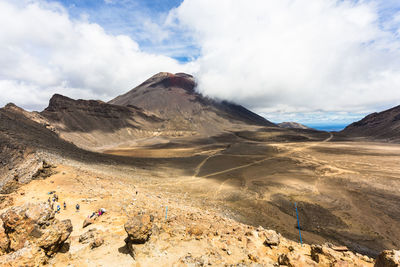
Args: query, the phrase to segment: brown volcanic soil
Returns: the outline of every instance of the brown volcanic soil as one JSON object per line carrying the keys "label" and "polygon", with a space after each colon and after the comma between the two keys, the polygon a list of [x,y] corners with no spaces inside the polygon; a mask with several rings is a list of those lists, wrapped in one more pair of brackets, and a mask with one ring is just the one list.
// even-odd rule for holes
{"label": "brown volcanic soil", "polygon": [[[161,187],[177,194],[189,195],[193,201],[199,201],[205,205],[219,208],[230,211],[230,216],[241,222],[276,229],[287,237],[297,240],[298,236],[294,206],[294,202],[298,203],[304,239],[308,242],[319,243],[327,241],[346,245],[356,251],[375,256],[380,250],[400,247],[400,210],[398,206],[400,191],[400,171],[398,164],[400,157],[400,146],[363,142],[330,142],[334,137],[326,133],[307,131],[302,132],[308,141],[289,142],[285,143],[259,140],[277,140],[294,135],[295,132],[270,133],[259,131],[251,133],[235,133],[236,138],[225,143],[225,148],[215,150],[200,158],[197,166],[192,170],[193,176],[182,175],[181,170],[172,164],[166,163],[166,168],[156,174],[161,179],[154,184],[149,183],[147,188],[154,189]],[[165,147],[165,157],[171,152]],[[142,154],[144,148],[139,149]]]}
{"label": "brown volcanic soil", "polygon": [[[237,132],[227,132],[211,138],[186,137],[167,142],[163,140],[148,140],[145,146],[131,146],[129,156],[119,156],[88,152],[60,139],[48,126],[28,119],[23,113],[14,110],[2,109],[0,114],[2,119],[2,144],[20,144],[23,150],[42,151],[42,158],[54,165],[59,165],[55,179],[34,181],[20,189],[25,193],[23,197],[15,193],[5,196],[12,198],[16,204],[28,201],[46,200],[48,191],[56,190],[69,206],[77,202],[82,203],[82,213],[76,214],[69,210],[61,215],[72,219],[76,231],[73,235],[71,250],[73,261],[82,264],[86,262],[86,257],[90,254],[94,261],[102,259],[100,255],[112,255],[105,257],[109,262],[113,262],[112,252],[121,248],[123,232],[121,227],[125,218],[120,213],[130,204],[133,191],[139,188],[140,192],[146,192],[159,200],[155,201],[149,198],[139,206],[144,209],[152,203],[152,211],[166,199],[169,205],[198,211],[199,219],[203,210],[209,210],[237,221],[252,225],[275,229],[290,239],[299,240],[293,203],[298,203],[304,240],[309,243],[322,243],[326,241],[346,245],[356,251],[374,255],[383,249],[400,247],[399,178],[400,146],[361,142],[340,142],[328,133],[306,130],[290,130],[275,128],[255,128]],[[76,243],[76,238],[82,231],[79,227],[84,217],[101,205],[111,210],[110,215],[101,220],[98,227],[106,232],[107,246],[91,254]],[[53,260],[68,263],[70,254],[60,254]],[[181,251],[193,251],[196,244],[185,244]],[[122,264],[131,259],[120,254]],[[184,156],[177,155],[178,150],[185,151]],[[125,149],[113,153],[122,155]],[[174,249],[175,256],[183,256]]]}
{"label": "brown volcanic soil", "polygon": [[[153,110],[149,112],[133,106],[119,106],[96,101],[73,100],[56,95],[44,113],[28,113],[12,105],[0,110],[0,186],[11,181],[11,191],[22,185],[23,196],[7,191],[0,198],[0,208],[10,204],[3,199],[12,199],[16,204],[46,199],[48,191],[57,190],[68,203],[82,203],[82,213],[76,214],[69,210],[61,215],[71,218],[75,228],[92,209],[104,206],[112,212],[100,222],[100,229],[107,231],[107,246],[90,255],[93,262],[101,259],[101,255],[107,255],[105,263],[113,263],[117,259],[110,254],[117,250],[121,252],[121,265],[132,261],[121,247],[122,225],[126,218],[121,215],[132,202],[132,192],[138,189],[149,194],[136,211],[148,208],[162,218],[160,207],[166,202],[177,209],[195,210],[199,221],[203,210],[219,213],[220,217],[207,217],[208,222],[228,218],[242,223],[274,229],[291,239],[298,240],[294,203],[298,204],[304,240],[310,243],[330,242],[345,245],[356,251],[375,256],[380,250],[400,247],[400,212],[399,208],[400,182],[400,146],[369,142],[344,141],[343,135],[336,135],[312,130],[288,129],[250,125],[231,118],[218,115],[213,106],[209,111],[198,100],[200,116],[190,123],[189,131],[179,131],[180,119],[186,120],[185,105],[175,113],[171,110]],[[83,232],[77,227],[70,254],[58,255],[54,262],[67,262],[72,259],[78,265],[86,265],[87,250],[76,243],[77,235]],[[57,166],[58,174],[52,175],[50,180],[41,180],[42,176],[35,176],[43,161]],[[172,92],[184,95],[186,100],[194,95],[187,90],[186,76]],[[209,238],[202,243],[184,244],[183,252],[207,247]],[[155,81],[161,77],[157,76],[143,87],[165,90],[165,85]],[[171,252],[170,264],[180,252],[168,241],[164,250]],[[60,138],[58,134],[80,146],[103,152],[97,153],[84,150]],[[220,112],[233,106],[222,104],[216,108]],[[155,253],[151,263],[163,261]],[[142,264],[150,264],[143,255]],[[35,177],[39,180],[23,185]],[[160,129],[153,130],[154,125],[160,125]],[[245,112],[252,120],[257,118]],[[205,124],[203,118],[211,118]],[[240,113],[244,110],[233,108]],[[214,128],[219,123],[222,128]]]}

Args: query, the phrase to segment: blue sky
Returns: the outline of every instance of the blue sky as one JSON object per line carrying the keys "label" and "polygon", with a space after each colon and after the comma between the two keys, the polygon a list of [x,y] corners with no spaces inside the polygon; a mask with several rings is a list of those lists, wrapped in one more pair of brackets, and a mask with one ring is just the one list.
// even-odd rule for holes
{"label": "blue sky", "polygon": [[75,98],[108,100],[131,89],[156,73],[162,71],[191,73],[196,77],[198,84],[197,90],[208,96],[241,104],[275,122],[286,121],[295,121],[307,124],[336,124],[341,125],[355,121],[370,113],[387,109],[400,104],[400,0],[279,0],[131,0],[58,0],[0,0],[0,24],[9,26],[0,28],[0,89],[0,105],[12,102],[29,110],[43,110],[52,94],[59,93]]}
{"label": "blue sky", "polygon": [[100,24],[106,31],[112,34],[124,34],[128,35],[139,44],[142,50],[146,52],[166,55],[174,58],[181,62],[187,62],[196,58],[199,53],[199,49],[191,38],[185,35],[183,31],[169,28],[161,29],[168,32],[162,40],[157,37],[157,28],[161,27],[171,9],[177,8],[184,0],[113,0],[106,1],[98,0],[89,0],[85,1],[73,0],[58,1],[69,10],[71,16],[78,19],[86,16],[89,21]]}

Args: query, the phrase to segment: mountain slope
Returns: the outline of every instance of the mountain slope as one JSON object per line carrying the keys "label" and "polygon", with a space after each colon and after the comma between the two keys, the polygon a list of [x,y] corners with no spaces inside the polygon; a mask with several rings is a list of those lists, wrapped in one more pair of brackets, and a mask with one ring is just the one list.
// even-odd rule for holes
{"label": "mountain slope", "polygon": [[180,73],[174,74],[162,72],[153,76],[140,85],[125,94],[119,96],[108,102],[112,104],[126,106],[133,105],[155,113],[166,121],[162,126],[166,129],[171,129],[195,131],[199,133],[214,133],[219,132],[225,129],[233,128],[239,124],[266,126],[275,126],[273,123],[239,105],[234,104],[223,101],[219,102],[203,96],[195,91],[195,80],[191,75]]}
{"label": "mountain slope", "polygon": [[370,114],[361,120],[353,123],[346,127],[341,133],[353,137],[365,137],[376,140],[389,141],[396,142],[400,142],[400,106],[397,106],[388,110],[377,113]]}
{"label": "mountain slope", "polygon": [[138,137],[152,135],[154,130],[158,128],[162,120],[154,115],[132,106],[121,106],[108,104],[101,101],[91,100],[76,100],[57,94],[50,99],[49,106],[39,114],[46,119],[57,130],[61,137],[78,145],[83,148],[94,150],[104,147],[115,145],[128,142],[133,139]]}

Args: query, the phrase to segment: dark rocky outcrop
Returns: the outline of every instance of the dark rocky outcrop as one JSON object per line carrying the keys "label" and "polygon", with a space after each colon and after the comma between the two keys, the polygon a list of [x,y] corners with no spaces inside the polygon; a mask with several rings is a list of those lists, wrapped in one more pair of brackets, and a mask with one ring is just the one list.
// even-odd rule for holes
{"label": "dark rocky outcrop", "polygon": [[353,123],[349,125],[343,130],[339,133],[351,137],[362,137],[375,140],[381,141],[385,141],[400,142],[400,105],[395,107],[378,113],[374,113],[370,114],[359,121]]}

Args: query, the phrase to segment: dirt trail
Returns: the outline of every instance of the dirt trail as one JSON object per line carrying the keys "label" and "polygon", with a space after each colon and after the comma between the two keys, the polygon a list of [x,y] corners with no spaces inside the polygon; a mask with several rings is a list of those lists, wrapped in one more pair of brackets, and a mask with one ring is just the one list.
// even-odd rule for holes
{"label": "dirt trail", "polygon": [[[288,150],[288,151],[275,156],[269,157],[267,157],[263,159],[255,161],[251,163],[231,168],[216,172],[208,174],[202,177],[206,178],[221,174],[230,172],[236,170],[249,167],[277,157],[284,157],[288,156],[292,154],[317,145],[320,143],[329,142],[333,137],[334,136],[330,133],[329,132],[330,136],[329,137],[321,141],[310,144],[304,145],[303,142],[301,147],[293,148],[289,146],[293,143],[288,144],[271,144],[271,145]],[[196,169],[195,176],[197,176],[200,171],[201,167],[205,164],[208,159],[212,157],[213,156],[211,156],[207,158],[202,162],[200,164]]]}

